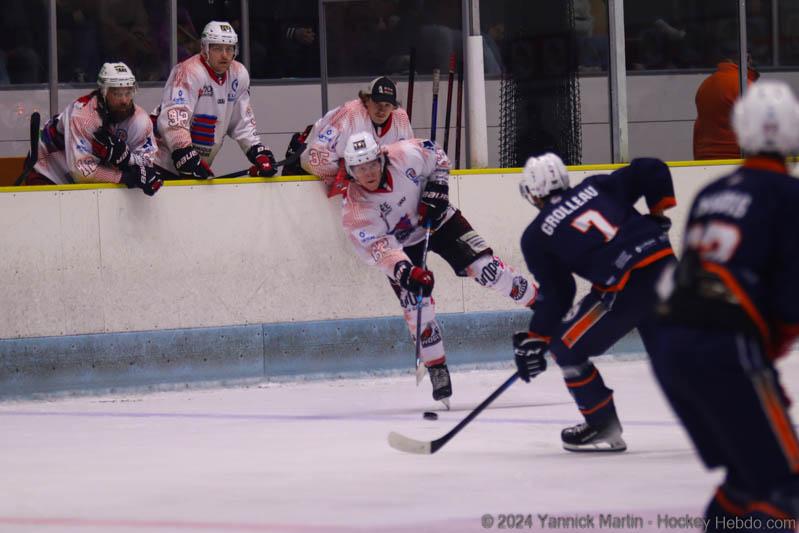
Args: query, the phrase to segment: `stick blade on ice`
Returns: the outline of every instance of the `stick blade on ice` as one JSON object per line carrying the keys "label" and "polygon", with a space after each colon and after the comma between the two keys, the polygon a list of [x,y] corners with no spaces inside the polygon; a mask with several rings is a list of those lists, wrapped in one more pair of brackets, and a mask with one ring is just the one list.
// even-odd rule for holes
{"label": "stick blade on ice", "polygon": [[420,441],[407,437],[395,432],[390,432],[388,439],[389,445],[396,450],[408,453],[426,455],[432,454],[431,446],[431,442],[427,441]]}

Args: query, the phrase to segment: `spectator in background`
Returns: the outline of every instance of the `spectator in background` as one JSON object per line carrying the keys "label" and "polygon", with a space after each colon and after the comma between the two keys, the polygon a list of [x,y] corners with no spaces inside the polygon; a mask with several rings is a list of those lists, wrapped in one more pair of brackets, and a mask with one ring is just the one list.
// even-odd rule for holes
{"label": "spectator in background", "polygon": [[[731,112],[739,93],[739,63],[733,58],[738,54],[737,42],[728,41],[722,48],[723,59],[718,63],[716,71],[701,83],[696,93],[695,100],[697,112],[693,133],[693,156],[695,160],[724,159],[737,159],[741,156],[737,141],[731,125]],[[747,67],[747,76],[749,85],[755,81],[760,75],[752,68],[750,55]]]}
{"label": "spectator in background", "polygon": [[[194,28],[204,28],[210,21],[226,21],[232,26],[235,31],[240,33],[241,29],[241,4],[240,0],[178,0],[178,5],[187,9],[191,15]],[[259,2],[251,2],[251,4],[268,3],[263,1]],[[240,51],[242,46],[238,46]],[[239,43],[242,45],[246,43]]]}
{"label": "spectator in background", "polygon": [[150,20],[142,0],[103,0],[99,5],[99,10],[102,48],[104,56],[122,57],[136,68],[139,80],[157,80],[161,78],[156,48],[151,33]]}
{"label": "spectator in background", "polygon": [[90,0],[57,0],[57,14],[59,70],[59,82],[86,82],[94,79],[95,72],[99,71],[101,64],[101,55],[100,24],[98,11]]}
{"label": "spectator in background", "polygon": [[284,78],[289,77],[304,78],[319,77],[320,73],[319,59],[318,16],[318,0],[281,0],[272,2],[263,2],[251,4],[251,26],[253,35],[264,36],[253,41],[251,56],[253,77],[268,78]]}
{"label": "spectator in background", "polygon": [[17,0],[5,0],[2,4],[3,12],[0,22],[0,84],[31,83],[40,83],[46,81],[46,53],[47,39],[37,38],[46,30],[46,9],[43,1]]}

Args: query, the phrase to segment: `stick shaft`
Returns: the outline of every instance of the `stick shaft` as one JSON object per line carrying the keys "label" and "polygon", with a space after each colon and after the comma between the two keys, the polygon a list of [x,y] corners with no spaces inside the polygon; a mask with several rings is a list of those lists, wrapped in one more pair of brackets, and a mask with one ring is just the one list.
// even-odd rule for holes
{"label": "stick shaft", "polygon": [[431,442],[431,453],[434,453],[442,447],[458,433],[475,418],[499,396],[507,390],[519,377],[518,373],[514,373],[501,385],[459,423],[455,427],[442,437]]}
{"label": "stick shaft", "polygon": [[415,78],[416,56],[416,47],[410,47],[410,59],[408,81],[408,90],[406,110],[410,122],[412,118],[413,101]]}
{"label": "stick shaft", "polygon": [[459,65],[457,78],[458,80],[456,115],[455,164],[456,169],[460,169],[461,138],[462,105],[463,101],[463,65],[461,61]]}
{"label": "stick shaft", "polygon": [[439,85],[440,81],[440,69],[433,69],[432,102],[431,132],[430,140],[435,141],[436,139],[436,128],[438,108]]}
{"label": "stick shaft", "polygon": [[30,117],[30,126],[29,133],[30,147],[28,156],[24,163],[23,170],[19,177],[15,180],[14,185],[17,186],[21,185],[27,178],[38,160],[38,152],[40,121],[41,118],[39,112],[34,111]]}
{"label": "stick shaft", "polygon": [[[416,337],[416,368],[418,369],[421,363],[421,330],[423,299],[421,291],[417,297],[417,314]],[[425,226],[426,231],[422,257],[421,268],[426,270],[426,259],[429,247],[429,242],[431,231],[431,226],[428,222]]]}
{"label": "stick shaft", "polygon": [[451,112],[451,108],[453,88],[453,83],[454,79],[456,58],[455,53],[451,53],[450,57],[447,92],[445,116],[443,149],[446,154],[448,150],[450,132]]}

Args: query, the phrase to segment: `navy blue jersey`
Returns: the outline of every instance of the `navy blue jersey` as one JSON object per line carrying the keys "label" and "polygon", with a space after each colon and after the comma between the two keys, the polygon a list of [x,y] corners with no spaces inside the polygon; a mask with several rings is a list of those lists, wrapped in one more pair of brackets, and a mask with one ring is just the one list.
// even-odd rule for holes
{"label": "navy blue jersey", "polygon": [[533,308],[534,313],[529,331],[548,337],[572,304],[576,289],[573,273],[589,281],[599,290],[613,291],[622,290],[631,271],[673,253],[667,236],[659,224],[638,212],[633,205],[643,196],[650,211],[659,211],[676,205],[671,177],[668,167],[661,160],[644,158],[633,160],[630,165],[607,175],[591,175],[578,185],[550,195],[539,213],[523,234],[521,244],[527,266],[540,284],[540,291]]}
{"label": "navy blue jersey", "polygon": [[783,165],[775,161],[762,158],[752,158],[730,175],[721,178],[702,189],[695,199],[690,211],[685,237],[685,249],[697,251],[702,269],[716,275],[728,288],[772,349],[786,339],[779,339],[789,325],[799,325],[799,228],[796,220],[796,211],[799,207],[799,180],[787,174]]}

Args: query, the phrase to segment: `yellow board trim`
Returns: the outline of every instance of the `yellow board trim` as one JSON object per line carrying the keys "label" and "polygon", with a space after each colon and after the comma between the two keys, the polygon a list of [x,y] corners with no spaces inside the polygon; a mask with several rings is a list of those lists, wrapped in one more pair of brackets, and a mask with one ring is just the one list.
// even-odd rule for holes
{"label": "yellow board trim", "polygon": [[[321,181],[317,176],[282,176],[271,178],[249,177],[200,180],[166,180],[163,186],[170,187],[202,186],[227,184],[282,183]],[[0,187],[0,193],[10,193],[48,191],[59,191],[125,188],[124,185],[105,183],[87,183],[80,184],[37,186],[14,186]],[[693,167],[731,165],[739,165],[744,161],[741,159],[730,159],[726,160],[686,161],[674,161],[665,163],[670,167]],[[522,168],[464,169],[451,171],[452,175],[517,174],[522,172]],[[570,171],[600,171],[615,170],[625,166],[629,163],[618,164],[571,165],[567,167]]]}

